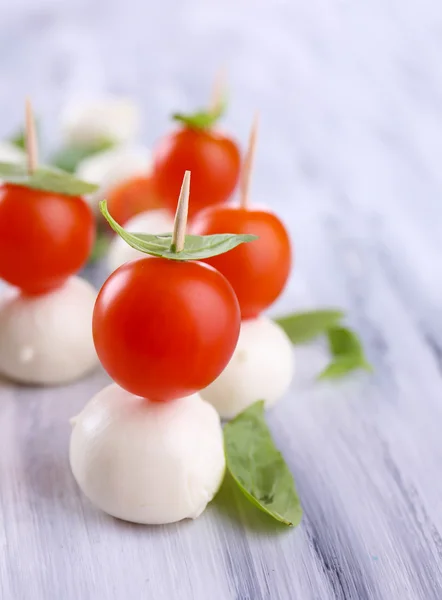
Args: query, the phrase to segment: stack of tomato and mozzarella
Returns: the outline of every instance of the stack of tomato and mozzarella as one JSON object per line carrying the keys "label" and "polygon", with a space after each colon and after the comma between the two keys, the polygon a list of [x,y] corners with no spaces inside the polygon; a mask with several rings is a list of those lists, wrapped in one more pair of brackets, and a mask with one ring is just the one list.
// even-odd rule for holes
{"label": "stack of tomato and mozzarella", "polygon": [[[11,179],[0,188],[0,277],[15,287],[0,306],[0,371],[21,382],[57,384],[79,377],[97,364],[97,356],[115,383],[98,393],[72,422],[70,457],[72,470],[79,485],[94,504],[115,517],[142,523],[165,523],[198,516],[217,492],[225,472],[225,459],[220,419],[233,417],[261,398],[270,406],[287,391],[294,370],[291,345],[283,330],[262,314],[282,292],[291,269],[291,248],[286,228],[274,213],[250,204],[248,189],[256,135],[255,123],[243,162],[236,142],[215,128],[220,111],[176,116],[181,126],[158,143],[154,150],[150,169],[147,151],[125,145],[135,126],[127,106],[108,108],[112,118],[96,108],[65,119],[65,134],[72,144],[98,144],[110,136],[120,139],[117,148],[95,153],[77,165],[77,176],[94,181],[98,187],[83,200],[63,186],[64,193],[57,193],[49,187],[35,190],[35,178],[31,168],[23,186]],[[108,196],[108,222],[121,234],[113,239],[108,260],[113,272],[103,286],[94,305],[95,292],[88,284],[72,275],[85,263],[93,243],[93,215],[104,196]],[[175,235],[182,205],[188,206],[189,174],[182,180],[184,171],[192,172],[192,199],[189,210],[189,232],[194,236],[229,234],[234,243],[224,250],[201,255],[203,260],[196,260],[191,244],[187,249],[181,221],[178,244]],[[175,229],[168,250],[126,243],[131,232],[150,234],[168,233]],[[240,203],[227,203],[240,182]],[[173,214],[182,183],[180,201],[174,224]]]}
{"label": "stack of tomato and mozzarella", "polygon": [[[271,405],[286,392],[293,374],[293,355],[290,342],[281,328],[261,314],[283,291],[291,266],[291,251],[289,237],[281,221],[273,213],[249,204],[248,188],[256,134],[256,122],[253,128],[243,168],[237,144],[206,121],[202,124],[193,116],[182,118],[182,126],[159,142],[153,153],[152,179],[156,195],[166,208],[160,209],[170,220],[168,231],[173,229],[172,217],[184,170],[192,172],[192,191],[189,215],[191,234],[202,236],[221,234],[257,235],[258,239],[199,262],[180,263],[169,258],[143,258],[137,245],[127,245],[127,236],[116,237],[111,252],[111,263],[116,269],[103,286],[96,304],[94,316],[94,339],[101,362],[116,383],[99,393],[74,421],[71,443],[71,466],[78,483],[91,501],[110,514],[140,523],[164,523],[199,515],[216,492],[223,478],[225,464],[220,418],[231,418],[259,399]],[[149,228],[149,219],[159,211],[143,212],[124,225],[127,232],[158,233],[154,227]],[[240,180],[241,196],[239,205],[227,203]]]}

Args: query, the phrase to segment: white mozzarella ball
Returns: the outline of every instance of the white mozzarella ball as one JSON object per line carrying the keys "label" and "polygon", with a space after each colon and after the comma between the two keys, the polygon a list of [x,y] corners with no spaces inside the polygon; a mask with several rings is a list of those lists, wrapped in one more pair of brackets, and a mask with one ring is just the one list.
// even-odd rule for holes
{"label": "white mozzarella ball", "polygon": [[256,319],[247,320],[242,322],[237,347],[228,365],[218,378],[210,385],[200,392],[202,397],[216,408],[221,417],[228,419],[233,417],[258,400],[264,400],[267,408],[271,406],[287,392],[293,376],[294,368],[293,351],[291,343],[283,330],[271,320],[262,316]]}
{"label": "white mozzarella ball", "polygon": [[133,140],[139,132],[140,122],[140,109],[131,99],[121,97],[107,96],[105,97],[82,101],[73,101],[67,105],[61,117],[61,129],[65,144],[69,146],[92,146],[105,140],[109,140],[116,143],[124,143]]}
{"label": "white mozzarella ball", "polygon": [[99,207],[99,201],[103,200],[112,188],[133,177],[145,175],[149,174],[151,167],[151,162],[150,151],[147,147],[140,145],[131,145],[127,146],[122,146],[104,151],[93,155],[80,162],[76,170],[76,175],[78,178],[98,185],[100,189],[86,197],[86,199],[95,213],[98,213]]}
{"label": "white mozzarella ball", "polygon": [[0,162],[11,163],[20,163],[25,162],[26,156],[25,152],[13,144],[9,142],[0,142]]}
{"label": "white mozzarella ball", "polygon": [[24,296],[15,288],[7,288],[0,300],[0,372],[11,379],[22,383],[51,385],[60,384],[74,380],[84,375],[99,364],[92,338],[92,315],[97,292],[90,284],[80,278],[72,277],[61,287],[47,294],[36,296]]}
{"label": "white mozzarella ball", "polygon": [[156,403],[133,395],[113,383],[99,392],[71,422],[73,426],[70,445],[70,462],[73,475],[84,493],[94,505],[110,515],[128,521],[145,524],[163,524],[200,516],[217,491],[223,480],[225,465],[222,428],[217,412],[197,394],[165,403]]}
{"label": "white mozzarella ball", "polygon": [[[128,221],[124,226],[125,230],[132,233],[145,233],[154,234],[171,233],[173,230],[174,221],[170,212],[164,209],[155,209],[138,214]],[[139,258],[145,255],[127,244],[120,236],[115,236],[110,245],[107,262],[110,271],[113,271],[126,262]]]}

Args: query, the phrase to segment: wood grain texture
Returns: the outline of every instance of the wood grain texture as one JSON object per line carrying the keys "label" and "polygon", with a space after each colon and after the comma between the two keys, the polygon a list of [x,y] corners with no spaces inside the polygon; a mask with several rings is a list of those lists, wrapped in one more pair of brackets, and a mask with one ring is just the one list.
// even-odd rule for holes
{"label": "wood grain texture", "polygon": [[[251,196],[271,205],[285,217],[295,241],[296,265],[288,288],[273,314],[304,307],[342,306],[363,338],[376,375],[362,375],[342,383],[316,384],[313,377],[327,362],[321,345],[296,349],[297,375],[291,391],[268,416],[270,427],[295,476],[306,516],[298,530],[275,531],[237,495],[232,499],[228,488],[199,520],[162,527],[141,527],[116,521],[94,509],[77,488],[68,468],[69,419],[108,381],[102,371],[67,388],[35,389],[0,383],[0,596],[6,600],[164,600],[440,600],[442,596],[442,265],[442,169],[442,104],[441,49],[442,5],[436,0],[374,0],[364,3],[325,0],[257,2],[226,0],[221,4],[172,0],[160,2],[82,1],[66,3],[24,0],[1,8],[0,29],[1,82],[0,133],[6,137],[21,120],[23,98],[30,93],[49,145],[56,142],[56,122],[50,120],[75,92],[115,91],[135,95],[145,106],[144,138],[152,141],[165,130],[170,111],[202,105],[217,66],[227,65],[231,87],[231,109],[225,124],[245,142],[252,115],[259,108],[262,123]],[[97,269],[89,273],[98,283],[104,275]]]}

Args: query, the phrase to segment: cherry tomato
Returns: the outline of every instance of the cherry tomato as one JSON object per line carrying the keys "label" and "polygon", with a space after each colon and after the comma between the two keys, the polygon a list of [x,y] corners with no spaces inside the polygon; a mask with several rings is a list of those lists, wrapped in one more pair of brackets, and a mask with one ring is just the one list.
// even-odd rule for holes
{"label": "cherry tomato", "polygon": [[255,234],[259,239],[240,246],[225,254],[209,258],[204,261],[220,271],[231,283],[238,298],[243,319],[254,318],[274,302],[283,290],[289,276],[291,265],[291,249],[289,236],[283,224],[275,214],[261,209],[247,209],[231,206],[208,207],[196,216],[192,226],[192,233],[199,235],[208,235],[218,233]]}
{"label": "cherry tomato", "polygon": [[237,299],[229,282],[218,271],[199,262],[181,262],[158,258],[146,257],[127,263],[115,271],[107,280],[98,295],[93,316],[93,333],[96,350],[103,366],[116,383],[131,393],[155,401],[166,401],[190,395],[208,386],[225,368],[237,344],[240,326],[240,312]]}
{"label": "cherry tomato", "polygon": [[192,173],[192,201],[190,207],[190,215],[210,205],[225,202],[232,194],[237,184],[239,176],[241,163],[240,153],[237,145],[232,139],[212,130],[183,128],[162,139],[154,151],[154,160],[153,175],[157,192],[167,207],[174,211],[176,207],[176,202],[180,189],[184,172],[189,169]]}
{"label": "cherry tomato", "polygon": [[129,219],[138,214],[145,211],[162,207],[162,204],[156,191],[151,177],[136,177],[125,181],[111,191],[107,197],[108,208],[113,217],[120,225],[124,225]]}
{"label": "cherry tomato", "polygon": [[82,198],[47,192],[10,184],[0,185],[0,278],[30,294],[42,294],[63,284],[66,279],[80,269],[89,257],[94,242],[95,232],[94,218],[90,208]]}

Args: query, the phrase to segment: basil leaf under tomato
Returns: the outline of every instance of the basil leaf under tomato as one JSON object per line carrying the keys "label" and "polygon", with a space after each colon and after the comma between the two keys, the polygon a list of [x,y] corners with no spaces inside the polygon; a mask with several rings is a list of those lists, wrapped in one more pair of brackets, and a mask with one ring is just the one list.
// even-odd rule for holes
{"label": "basil leaf under tomato", "polygon": [[327,334],[332,360],[317,378],[322,379],[334,379],[342,377],[356,370],[362,369],[371,372],[372,368],[367,360],[360,340],[354,331],[342,326],[336,326],[328,330]]}
{"label": "basil leaf under tomato", "polygon": [[227,468],[234,480],[248,500],[264,512],[278,521],[289,526],[295,526],[300,523],[302,516],[302,508],[297,494],[293,477],[282,455],[275,446],[264,417],[264,401],[258,401],[246,409],[224,427],[224,438]]}
{"label": "basil leaf under tomato", "polygon": [[355,332],[339,324],[344,317],[344,312],[333,309],[320,310],[296,313],[275,319],[276,323],[281,326],[293,344],[301,344],[311,341],[321,335],[326,335],[328,340],[330,352],[332,356],[331,361],[323,371],[318,375],[318,379],[336,379],[344,376],[355,370],[362,369],[372,372],[372,368],[366,359],[361,342]]}
{"label": "basil leaf under tomato", "polygon": [[327,309],[323,310],[318,310],[294,313],[286,316],[275,319],[276,323],[282,327],[293,344],[300,344],[308,342],[325,333],[333,326],[340,322],[344,316],[343,311],[332,309]]}

